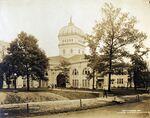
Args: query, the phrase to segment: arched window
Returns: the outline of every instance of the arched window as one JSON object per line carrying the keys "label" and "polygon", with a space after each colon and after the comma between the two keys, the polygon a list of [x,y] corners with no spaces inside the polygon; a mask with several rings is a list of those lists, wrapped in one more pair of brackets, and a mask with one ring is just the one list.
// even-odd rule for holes
{"label": "arched window", "polygon": [[82,73],[83,75],[87,75],[90,74],[90,70],[88,68],[84,68]]}
{"label": "arched window", "polygon": [[72,75],[78,75],[79,74],[77,70],[78,69],[74,69],[72,73]]}

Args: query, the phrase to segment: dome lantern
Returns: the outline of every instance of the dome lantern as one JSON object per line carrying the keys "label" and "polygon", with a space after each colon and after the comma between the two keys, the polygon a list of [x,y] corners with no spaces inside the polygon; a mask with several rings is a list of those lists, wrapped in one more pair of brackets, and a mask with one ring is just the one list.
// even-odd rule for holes
{"label": "dome lantern", "polygon": [[70,17],[70,22],[68,23],[68,27],[70,25],[74,25],[72,21],[72,17]]}

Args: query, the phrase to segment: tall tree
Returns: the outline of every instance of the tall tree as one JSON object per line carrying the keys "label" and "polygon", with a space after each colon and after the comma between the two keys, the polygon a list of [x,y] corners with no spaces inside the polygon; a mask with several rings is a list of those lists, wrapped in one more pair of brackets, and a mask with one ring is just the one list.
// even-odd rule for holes
{"label": "tall tree", "polygon": [[130,72],[134,74],[132,74],[133,77],[134,87],[135,91],[137,89],[137,85],[139,84],[143,84],[146,88],[147,87],[146,85],[150,78],[149,77],[149,71],[148,66],[146,62],[143,57],[144,56],[148,54],[149,50],[148,48],[145,48],[144,44],[143,46],[143,41],[145,40],[140,40],[140,41],[135,43],[133,46],[135,49],[133,54],[129,54],[129,56],[131,59],[131,65]]}
{"label": "tall tree", "polygon": [[142,40],[146,39],[146,35],[143,33],[138,31],[135,27],[136,21],[135,17],[130,17],[128,13],[123,13],[120,8],[115,8],[111,3],[109,4],[106,3],[102,9],[103,15],[103,19],[97,22],[94,28],[94,32],[95,32],[94,36],[98,41],[99,39],[99,45],[100,55],[103,55],[103,57],[101,61],[106,65],[106,69],[108,73],[109,77],[108,89],[109,92],[111,89],[111,77],[113,70],[115,66],[113,65],[124,62],[123,61],[123,58],[126,54],[126,46],[128,45],[139,41],[139,39],[143,39]]}
{"label": "tall tree", "polygon": [[99,69],[99,64],[100,60],[99,62],[99,56],[97,52],[97,49],[99,42],[96,38],[91,35],[88,35],[86,39],[86,40],[88,44],[88,46],[90,50],[89,52],[91,53],[89,55],[85,55],[85,59],[89,59],[87,60],[89,61],[87,66],[89,66],[92,70],[92,72],[88,74],[88,78],[91,79],[92,78],[93,79],[93,83],[92,88],[94,91],[95,87],[95,77],[96,73]]}
{"label": "tall tree", "polygon": [[[6,55],[7,59],[6,57],[4,61],[7,63],[8,61],[10,66],[11,65],[13,69],[12,69],[14,74],[15,72],[17,76],[21,76],[26,78],[27,80],[27,89],[29,92],[30,86],[30,79],[40,79],[44,80],[45,78],[45,72],[47,71],[48,65],[48,59],[45,54],[43,50],[40,49],[37,43],[37,39],[33,36],[31,35],[27,35],[27,33],[23,32],[21,32],[17,37],[15,40],[10,43],[10,47],[8,49],[8,55]],[[10,60],[11,57],[11,62]]]}

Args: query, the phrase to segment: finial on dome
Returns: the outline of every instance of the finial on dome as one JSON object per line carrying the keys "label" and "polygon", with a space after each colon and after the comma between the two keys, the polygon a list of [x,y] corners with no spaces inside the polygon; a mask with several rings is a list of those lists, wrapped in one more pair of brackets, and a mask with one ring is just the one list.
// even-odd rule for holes
{"label": "finial on dome", "polygon": [[73,25],[72,19],[72,15],[70,18],[70,21],[68,25]]}

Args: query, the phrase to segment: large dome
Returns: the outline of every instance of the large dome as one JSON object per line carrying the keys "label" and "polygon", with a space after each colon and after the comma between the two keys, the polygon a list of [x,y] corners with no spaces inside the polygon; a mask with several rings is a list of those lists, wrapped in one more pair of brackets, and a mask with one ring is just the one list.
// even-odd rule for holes
{"label": "large dome", "polygon": [[58,36],[64,36],[71,35],[75,35],[84,36],[84,33],[81,29],[77,27],[73,24],[71,18],[70,21],[67,26],[62,27],[59,32]]}

